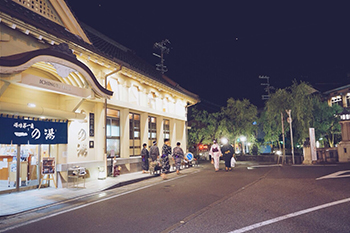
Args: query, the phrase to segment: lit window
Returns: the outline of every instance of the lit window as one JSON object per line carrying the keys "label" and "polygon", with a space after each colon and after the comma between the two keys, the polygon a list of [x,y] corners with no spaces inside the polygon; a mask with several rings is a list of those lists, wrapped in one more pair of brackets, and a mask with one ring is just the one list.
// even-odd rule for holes
{"label": "lit window", "polygon": [[342,98],[341,96],[335,96],[337,97],[332,97],[331,100],[332,105],[337,104],[341,106],[342,107],[343,107],[343,103]]}

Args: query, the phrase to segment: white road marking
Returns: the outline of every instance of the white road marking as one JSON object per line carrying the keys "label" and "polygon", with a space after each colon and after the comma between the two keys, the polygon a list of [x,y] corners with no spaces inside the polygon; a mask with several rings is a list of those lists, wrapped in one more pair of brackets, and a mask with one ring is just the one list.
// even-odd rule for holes
{"label": "white road marking", "polygon": [[[40,221],[46,219],[63,214],[69,212],[86,207],[95,204],[112,199],[118,197],[135,192],[160,184],[160,183],[156,183],[154,184],[153,184],[142,187],[135,189],[122,193],[114,195],[98,200],[88,203],[69,209],[55,213],[39,218],[31,220],[26,222],[2,229],[0,229],[0,233],[15,229],[26,225]],[[182,175],[167,180],[163,180],[161,183],[163,183],[175,180],[181,178],[188,176],[186,175]],[[193,174],[197,173],[200,171],[195,171],[197,172],[190,173]]]}
{"label": "white road marking", "polygon": [[245,232],[271,224],[281,221],[291,218],[301,215],[309,213],[315,211],[325,208],[330,207],[336,205],[342,204],[343,203],[350,202],[350,198],[346,198],[346,199],[341,200],[325,204],[310,208],[292,213],[275,218],[265,221],[258,223],[242,228],[229,232],[230,233],[241,233]]}
{"label": "white road marking", "polygon": [[344,171],[339,171],[325,176],[317,178],[316,180],[324,179],[335,178],[341,178],[350,177],[350,174],[346,175],[341,175],[345,173],[350,173],[350,170],[346,170]]}
{"label": "white road marking", "polygon": [[279,164],[274,164],[270,165],[262,165],[250,166],[246,168],[249,169],[249,170],[255,168],[271,167],[280,167],[283,165]]}

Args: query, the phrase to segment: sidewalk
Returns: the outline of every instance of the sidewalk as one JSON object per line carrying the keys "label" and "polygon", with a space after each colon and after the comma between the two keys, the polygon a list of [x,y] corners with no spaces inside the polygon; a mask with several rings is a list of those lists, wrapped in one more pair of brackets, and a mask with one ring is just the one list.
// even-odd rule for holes
{"label": "sidewalk", "polygon": [[[126,185],[147,179],[159,177],[154,175],[144,174],[141,171],[127,174],[122,174],[117,177],[107,177],[106,179],[102,180],[95,179],[86,181],[85,188],[83,181],[78,182],[78,187],[73,187],[73,184],[69,184],[69,188],[57,188],[51,187],[18,192],[0,194],[0,217],[11,215],[57,203],[67,201],[74,198],[82,197],[101,191]],[[254,161],[237,161],[237,165],[245,167],[257,165],[258,163]],[[211,167],[210,161],[201,161],[201,164],[207,164]],[[174,173],[173,169],[170,173]],[[185,168],[186,170],[191,168]]]}
{"label": "sidewalk", "polygon": [[121,186],[133,183],[158,176],[148,174],[144,174],[140,171],[135,173],[123,174],[117,177],[108,177],[103,180],[98,180],[98,179],[86,181],[85,188],[83,181],[78,182],[78,187],[73,187],[72,183],[68,188],[57,188],[51,187],[31,190],[0,195],[0,217],[8,215],[11,215],[48,205],[69,200],[70,199],[84,196],[107,189],[111,187]]}

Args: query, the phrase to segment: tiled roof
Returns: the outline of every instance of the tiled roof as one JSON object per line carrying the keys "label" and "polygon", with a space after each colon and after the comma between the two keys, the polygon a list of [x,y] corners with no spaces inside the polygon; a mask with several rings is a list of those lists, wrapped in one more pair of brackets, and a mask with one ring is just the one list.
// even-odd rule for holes
{"label": "tiled roof", "polygon": [[28,24],[40,29],[59,38],[67,40],[77,44],[93,52],[118,63],[126,64],[132,69],[172,88],[173,89],[178,91],[193,98],[198,99],[198,96],[180,87],[179,85],[164,78],[160,72],[156,70],[153,66],[146,62],[129,49],[123,46],[88,26],[80,22],[79,23],[92,43],[92,45],[87,43],[78,36],[70,32],[64,27],[10,0],[0,0],[1,11]]}
{"label": "tiled roof", "polygon": [[81,22],[80,23],[81,27],[82,27],[90,40],[97,49],[110,56],[118,59],[128,64],[135,70],[141,73],[151,77],[157,81],[165,83],[162,77],[162,74],[158,71],[151,65],[140,58],[131,50],[123,46],[104,35],[87,25]]}

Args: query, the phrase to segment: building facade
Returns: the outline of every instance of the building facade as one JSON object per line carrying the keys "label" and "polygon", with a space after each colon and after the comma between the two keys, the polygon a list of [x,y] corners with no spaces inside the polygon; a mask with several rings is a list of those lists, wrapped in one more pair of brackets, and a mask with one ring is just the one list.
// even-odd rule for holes
{"label": "building facade", "polygon": [[349,115],[348,110],[350,107],[350,85],[346,85],[324,92],[324,93],[327,98],[328,103],[330,106],[334,105],[338,105],[344,108],[345,108],[343,112],[340,116],[341,131],[342,139],[342,140],[337,146],[338,161],[341,162],[350,162],[350,119]]}
{"label": "building facade", "polygon": [[184,89],[178,84],[160,73],[153,67],[135,55],[132,51],[77,20],[64,0],[45,0],[39,1],[17,0],[0,0],[0,151],[0,191],[18,191],[38,187],[44,177],[52,177],[59,187],[64,187],[68,180],[68,171],[77,165],[86,169],[88,179],[104,178],[111,173],[112,158],[116,157],[117,162],[122,168],[122,173],[137,171],[141,169],[140,151],[143,143],[150,145],[153,140],[161,147],[165,138],[170,139],[173,148],[179,140],[185,149],[187,142],[187,108],[199,101],[198,96]]}

